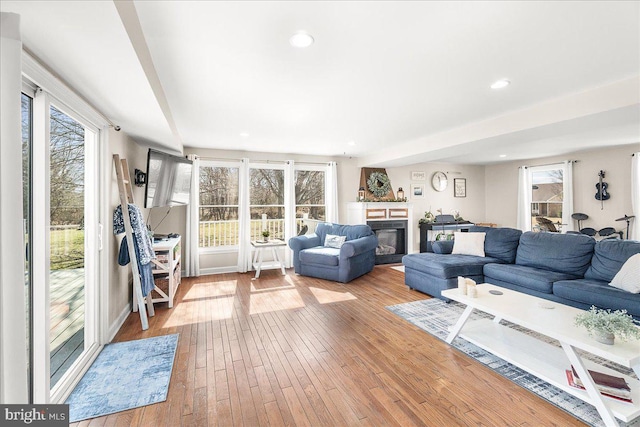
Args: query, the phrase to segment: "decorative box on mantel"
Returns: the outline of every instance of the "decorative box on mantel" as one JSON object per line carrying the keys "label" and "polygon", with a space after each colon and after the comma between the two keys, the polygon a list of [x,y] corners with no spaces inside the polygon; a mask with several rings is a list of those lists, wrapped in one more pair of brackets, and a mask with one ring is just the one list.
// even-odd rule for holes
{"label": "decorative box on mantel", "polygon": [[413,248],[414,233],[413,226],[412,204],[396,202],[350,202],[348,206],[348,224],[368,224],[378,237],[379,243],[376,253],[376,264],[399,263],[404,255],[409,253],[409,250]]}

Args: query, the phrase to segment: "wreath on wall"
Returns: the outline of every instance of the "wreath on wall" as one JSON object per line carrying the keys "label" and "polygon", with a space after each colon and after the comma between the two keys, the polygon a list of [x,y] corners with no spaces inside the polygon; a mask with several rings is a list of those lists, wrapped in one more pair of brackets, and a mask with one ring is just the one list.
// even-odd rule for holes
{"label": "wreath on wall", "polygon": [[368,190],[377,198],[381,198],[387,195],[391,189],[391,184],[389,179],[387,175],[383,173],[379,172],[372,172],[367,180]]}

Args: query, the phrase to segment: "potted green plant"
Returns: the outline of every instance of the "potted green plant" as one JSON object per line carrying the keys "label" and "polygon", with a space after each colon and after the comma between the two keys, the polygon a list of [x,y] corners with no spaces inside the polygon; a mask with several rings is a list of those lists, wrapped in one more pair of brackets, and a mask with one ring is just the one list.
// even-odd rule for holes
{"label": "potted green plant", "polygon": [[268,242],[268,239],[270,235],[270,232],[267,230],[263,230],[262,233],[263,238],[264,242]]}
{"label": "potted green plant", "polygon": [[634,325],[632,316],[628,315],[626,310],[617,310],[612,312],[610,309],[605,310],[592,306],[590,310],[586,312],[578,314],[575,319],[576,326],[584,326],[587,330],[589,334],[595,336],[596,341],[606,344],[613,345],[615,336],[620,337],[624,342],[631,338],[640,339],[640,328]]}

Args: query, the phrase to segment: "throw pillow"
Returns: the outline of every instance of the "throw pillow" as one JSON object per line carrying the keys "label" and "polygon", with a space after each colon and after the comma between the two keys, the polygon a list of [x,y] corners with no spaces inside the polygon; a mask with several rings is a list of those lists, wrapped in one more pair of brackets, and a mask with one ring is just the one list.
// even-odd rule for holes
{"label": "throw pillow", "polygon": [[640,293],[640,253],[633,255],[625,262],[620,270],[614,277],[610,284],[611,286],[633,293]]}
{"label": "throw pillow", "polygon": [[337,248],[339,249],[344,243],[346,239],[346,236],[342,236],[327,234],[325,240],[324,246],[326,247]]}
{"label": "throw pillow", "polygon": [[482,232],[455,232],[454,243],[452,254],[474,255],[481,257],[485,257],[484,244],[486,233]]}

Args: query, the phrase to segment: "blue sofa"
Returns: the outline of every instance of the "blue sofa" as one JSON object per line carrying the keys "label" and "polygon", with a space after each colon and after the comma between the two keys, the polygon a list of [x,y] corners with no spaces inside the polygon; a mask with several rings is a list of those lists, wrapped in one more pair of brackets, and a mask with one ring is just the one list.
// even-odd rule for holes
{"label": "blue sofa", "polygon": [[506,228],[472,227],[469,232],[485,232],[485,257],[466,255],[451,255],[453,242],[435,242],[434,249],[437,253],[410,254],[402,258],[405,269],[405,283],[411,288],[441,298],[440,291],[457,287],[457,276],[469,277],[480,283],[485,282],[583,309],[587,309],[592,305],[602,308],[624,309],[636,319],[640,319],[640,294],[635,294],[610,286],[609,283],[629,257],[640,252],[640,241],[610,239],[597,242],[590,236],[575,234],[539,233],[528,232],[522,233],[518,230]]}
{"label": "blue sofa", "polygon": [[[295,272],[302,275],[314,277],[346,283],[371,271],[375,264],[375,251],[378,244],[377,237],[368,225],[344,225],[325,223],[319,223],[314,234],[292,237],[288,243],[293,252],[293,260]],[[339,249],[324,246],[326,235],[346,236],[346,240]]]}

